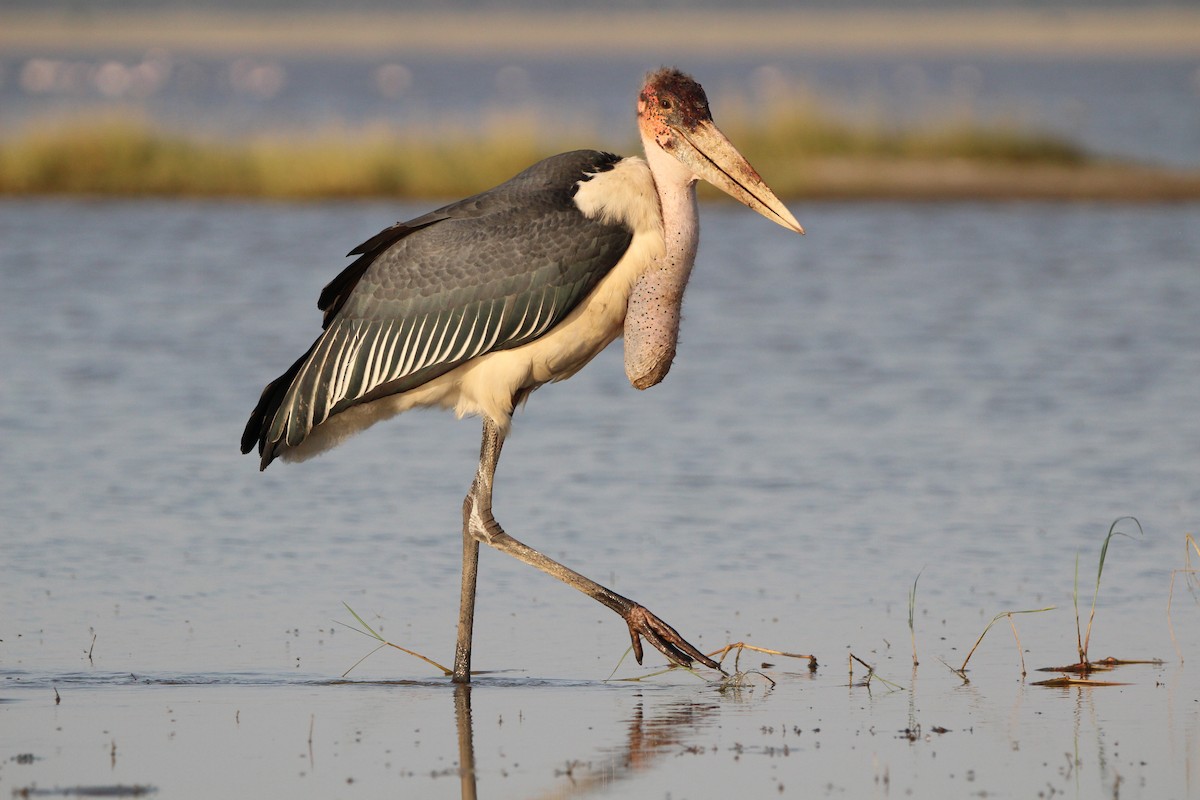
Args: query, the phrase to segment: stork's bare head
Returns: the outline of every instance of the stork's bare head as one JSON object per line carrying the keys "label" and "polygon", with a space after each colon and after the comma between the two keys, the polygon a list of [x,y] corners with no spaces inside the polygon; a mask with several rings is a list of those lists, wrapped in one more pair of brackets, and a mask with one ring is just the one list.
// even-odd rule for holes
{"label": "stork's bare head", "polygon": [[769,219],[795,232],[804,233],[803,228],[748,162],[713,123],[705,90],[694,79],[675,69],[663,68],[648,74],[638,99],[638,123],[644,146],[648,149],[653,146],[674,157],[690,171],[694,179],[705,180]]}

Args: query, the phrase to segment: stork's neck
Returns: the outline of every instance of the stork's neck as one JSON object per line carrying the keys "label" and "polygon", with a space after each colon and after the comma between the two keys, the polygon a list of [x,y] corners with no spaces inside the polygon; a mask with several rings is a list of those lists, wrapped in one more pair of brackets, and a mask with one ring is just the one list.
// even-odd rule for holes
{"label": "stork's neck", "polygon": [[695,185],[696,177],[683,165],[651,141],[646,141],[646,157],[653,177],[661,211],[665,250],[640,276],[630,294],[624,327],[625,343],[625,362],[627,377],[636,388],[644,389],[659,383],[669,371],[675,355],[683,296],[696,256],[699,229]]}
{"label": "stork's neck", "polygon": [[661,265],[680,271],[680,295],[693,266],[697,250],[699,231],[696,191],[696,176],[685,166],[651,140],[645,143],[647,162],[654,180],[661,210],[666,249]]}

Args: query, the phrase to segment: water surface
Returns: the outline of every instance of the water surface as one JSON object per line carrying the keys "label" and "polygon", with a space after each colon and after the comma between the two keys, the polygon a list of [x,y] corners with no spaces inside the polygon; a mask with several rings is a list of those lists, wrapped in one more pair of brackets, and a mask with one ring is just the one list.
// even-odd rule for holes
{"label": "water surface", "polygon": [[[810,235],[799,239],[735,206],[704,208],[701,254],[689,292],[679,357],[666,382],[642,394],[627,386],[617,345],[568,382],[538,390],[518,417],[498,472],[496,515],[512,534],[644,603],[706,650],[737,640],[818,656],[819,670],[769,656],[765,679],[732,693],[682,673],[635,684],[606,682],[628,641],[620,621],[599,605],[492,551],[482,556],[475,662],[485,675],[466,701],[425,664],[387,650],[336,680],[374,645],[345,627],[345,601],[389,639],[449,662],[457,603],[460,507],[477,459],[478,423],[434,412],[409,413],[312,462],[257,471],[257,460],[236,453],[241,427],[263,384],[284,369],[320,329],[315,297],[355,243],[422,208],[380,203],[289,205],[178,202],[6,201],[0,204],[0,270],[8,306],[0,317],[0,789],[154,785],[163,797],[282,794],[458,796],[467,754],[479,796],[957,795],[1194,796],[1200,729],[1195,602],[1176,579],[1173,616],[1182,665],[1166,623],[1167,588],[1200,518],[1200,231],[1197,206],[835,204],[795,208]],[[1093,657],[1165,658],[1166,664],[1120,669],[1121,688],[1055,690],[1024,681],[1008,623],[993,629],[972,659],[969,685],[951,673],[995,613],[1057,605],[1057,610],[1016,619],[1029,669],[1076,658],[1071,598],[1076,555],[1086,603],[1103,534],[1120,515],[1136,515],[1146,533],[1111,544],[1092,639]],[[899,688],[848,686],[848,654],[862,657]],[[915,632],[922,665],[912,672],[906,598],[919,572]],[[617,677],[641,674],[627,658]]]}

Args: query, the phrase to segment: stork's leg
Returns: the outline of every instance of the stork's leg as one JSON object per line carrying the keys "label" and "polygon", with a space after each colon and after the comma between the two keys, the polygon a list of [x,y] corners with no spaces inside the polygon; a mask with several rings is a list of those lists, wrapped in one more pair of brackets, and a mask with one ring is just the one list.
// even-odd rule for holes
{"label": "stork's leg", "polygon": [[462,576],[458,630],[454,664],[453,681],[457,683],[467,683],[470,679],[471,645],[473,633],[473,618],[478,566],[479,541],[472,536],[464,523]]}
{"label": "stork's leg", "polygon": [[[481,541],[526,563],[558,579],[600,602],[621,616],[628,625],[635,657],[640,665],[643,655],[641,639],[658,649],[673,663],[688,667],[695,660],[712,669],[721,671],[718,663],[699,651],[670,626],[643,607],[536,551],[505,533],[492,514],[492,491],[494,474],[504,440],[503,434],[492,421],[484,419],[480,463],[475,479],[464,503],[464,567],[462,601],[454,681],[469,681],[470,641],[478,545]],[[468,539],[474,543],[474,549],[468,556]]]}

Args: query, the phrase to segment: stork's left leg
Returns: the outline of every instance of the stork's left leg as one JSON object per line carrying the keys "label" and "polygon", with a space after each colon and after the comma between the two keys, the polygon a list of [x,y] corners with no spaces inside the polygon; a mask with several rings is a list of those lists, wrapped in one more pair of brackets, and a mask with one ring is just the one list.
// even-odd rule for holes
{"label": "stork's left leg", "polygon": [[[640,665],[643,655],[641,639],[658,649],[672,662],[684,666],[690,666],[693,660],[720,672],[720,665],[685,640],[673,628],[639,604],[614,592],[531,548],[505,533],[492,514],[492,488],[495,470],[504,440],[503,434],[493,422],[485,419],[479,466],[474,483],[464,502],[464,567],[463,602],[467,603],[467,538],[473,539],[476,548],[475,559],[479,540],[566,583],[600,602],[621,616],[628,625],[635,657]],[[464,629],[460,614],[459,640],[458,651],[466,653],[466,666],[461,678],[459,674],[459,661],[456,656],[455,681],[469,680],[470,628],[466,630],[466,640],[464,645]],[[473,573],[469,599],[473,606],[474,590]]]}

